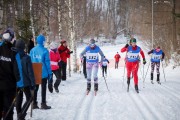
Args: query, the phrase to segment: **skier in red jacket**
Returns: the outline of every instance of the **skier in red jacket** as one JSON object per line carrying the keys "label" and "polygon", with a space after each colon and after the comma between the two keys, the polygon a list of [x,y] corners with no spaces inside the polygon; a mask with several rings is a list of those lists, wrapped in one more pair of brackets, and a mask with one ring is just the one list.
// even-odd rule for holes
{"label": "skier in red jacket", "polygon": [[127,52],[126,61],[127,74],[127,78],[128,90],[126,91],[129,91],[130,77],[131,73],[133,74],[135,87],[136,92],[139,93],[138,84],[138,77],[137,73],[138,75],[139,61],[139,53],[140,53],[143,59],[143,64],[146,64],[145,56],[144,53],[140,47],[136,45],[136,39],[134,38],[131,39],[132,44],[130,47],[127,43],[121,50],[121,52]]}
{"label": "skier in red jacket", "polygon": [[62,81],[65,82],[66,80],[66,72],[67,62],[67,58],[70,58],[70,54],[74,52],[72,51],[71,51],[67,48],[67,44],[65,40],[62,40],[61,43],[60,47],[58,49],[61,59],[61,61],[59,65],[60,65],[61,69],[62,77]]}
{"label": "skier in red jacket", "polygon": [[118,70],[118,64],[121,57],[117,51],[117,54],[114,56],[115,60],[115,70],[117,68]]}

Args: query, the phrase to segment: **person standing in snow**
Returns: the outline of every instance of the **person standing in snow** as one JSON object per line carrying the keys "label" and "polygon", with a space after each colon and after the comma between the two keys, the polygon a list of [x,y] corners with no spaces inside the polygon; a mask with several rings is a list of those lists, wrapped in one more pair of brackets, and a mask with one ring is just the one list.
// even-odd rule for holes
{"label": "person standing in snow", "polygon": [[102,63],[102,75],[104,78],[104,72],[106,77],[107,77],[107,65],[109,64],[109,60],[105,58],[107,57],[104,56]]}
{"label": "person standing in snow", "polygon": [[119,61],[121,57],[117,51],[117,54],[114,56],[115,60],[115,69],[119,69],[118,68]]}
{"label": "person standing in snow", "polygon": [[[32,49],[31,49],[30,53],[31,59],[33,63],[42,63],[42,78],[41,91],[42,101],[41,105],[41,109],[51,109],[51,107],[49,106],[47,106],[46,101],[46,91],[47,79],[48,81],[48,86],[49,90],[52,94],[53,90],[52,85],[52,73],[50,64],[49,51],[44,46],[45,41],[45,37],[43,35],[39,35],[36,40],[37,42],[37,46],[36,46]],[[33,109],[39,109],[37,102],[37,94],[39,87],[39,85],[36,85],[36,88],[34,94]]]}
{"label": "person standing in snow", "polygon": [[134,38],[131,39],[132,44],[130,47],[127,43],[121,50],[121,52],[127,52],[126,60],[127,76],[127,81],[128,87],[129,89],[130,80],[130,76],[132,72],[134,79],[135,90],[138,92],[136,93],[139,93],[138,84],[138,76],[139,60],[139,53],[140,53],[143,59],[143,63],[145,66],[146,62],[146,61],[144,53],[140,47],[136,45],[136,39]]}
{"label": "person standing in snow", "polygon": [[[16,51],[12,50],[13,44],[12,46],[12,42],[14,37],[14,31],[10,29],[7,29],[2,35],[2,41],[0,41],[0,119],[13,120],[13,108],[14,107],[10,108],[14,98],[15,98],[16,92],[16,82],[20,80],[20,76],[18,64],[20,63],[19,59],[20,59],[19,55]],[[8,111],[9,109],[9,114],[7,113]]]}
{"label": "person standing in snow", "polygon": [[95,40],[93,39],[91,39],[90,42],[89,46],[88,46],[81,52],[80,57],[81,58],[84,56],[82,55],[86,55],[86,63],[87,79],[87,91],[90,91],[91,89],[91,75],[93,75],[94,81],[94,90],[97,91],[98,91],[98,78],[97,73],[98,75],[98,69],[99,65],[98,63],[99,61],[98,52],[101,56],[101,63],[100,63],[102,66],[102,60],[103,62],[104,55],[100,48],[100,47],[95,44]]}
{"label": "person standing in snow", "polygon": [[161,49],[160,46],[157,46],[156,49],[152,49],[152,50],[148,52],[148,54],[152,54],[151,61],[151,82],[153,85],[153,76],[155,65],[156,67],[157,77],[157,81],[160,85],[160,70],[159,72],[160,66],[160,61],[163,61],[164,59],[165,54],[164,53]]}
{"label": "person standing in snow", "polygon": [[[16,101],[16,109],[18,116],[18,120],[25,120],[26,113],[29,107],[32,100],[31,90],[34,90],[35,86],[35,81],[33,69],[31,60],[30,56],[26,55],[25,51],[24,53],[25,46],[25,42],[22,40],[17,40],[15,46],[16,49],[20,56],[20,62],[21,60],[20,69],[20,73],[21,77],[20,81],[17,82],[17,93],[18,93]],[[22,108],[23,97],[23,93],[24,93],[26,97],[26,101]]]}
{"label": "person standing in snow", "polygon": [[58,88],[60,84],[61,80],[61,69],[59,65],[58,64],[60,63],[61,59],[57,49],[58,49],[58,44],[56,42],[52,42],[50,45],[50,52],[49,50],[50,58],[50,62],[52,71],[56,77],[56,82],[54,84],[54,88],[57,93],[59,92],[59,89]]}
{"label": "person standing in snow", "polygon": [[70,58],[70,54],[74,52],[72,51],[70,51],[67,46],[67,44],[65,40],[62,40],[61,43],[60,47],[58,49],[61,59],[61,60],[60,64],[59,64],[61,68],[62,78],[62,83],[64,84],[66,80],[66,74],[67,62],[67,58]]}

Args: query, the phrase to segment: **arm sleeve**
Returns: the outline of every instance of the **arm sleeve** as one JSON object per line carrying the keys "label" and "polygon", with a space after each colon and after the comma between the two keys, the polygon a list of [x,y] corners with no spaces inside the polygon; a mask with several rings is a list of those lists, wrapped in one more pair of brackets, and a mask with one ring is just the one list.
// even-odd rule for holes
{"label": "arm sleeve", "polygon": [[107,61],[109,65],[109,60],[107,60]]}
{"label": "arm sleeve", "polygon": [[149,54],[153,53],[153,50],[152,50],[147,53]]}
{"label": "arm sleeve", "polygon": [[17,83],[20,79],[20,73],[18,67],[18,65],[16,60],[14,60],[13,67],[14,76],[15,76]]}
{"label": "arm sleeve", "polygon": [[144,52],[141,50],[143,49],[141,49],[140,53],[143,59],[145,58]]}
{"label": "arm sleeve", "polygon": [[86,47],[80,54],[80,58],[83,58],[83,56],[86,52]]}
{"label": "arm sleeve", "polygon": [[101,63],[103,61],[104,55],[101,49],[99,47],[99,53],[101,56]]}
{"label": "arm sleeve", "polygon": [[49,54],[48,50],[46,50],[45,55],[45,62],[46,68],[48,72],[48,74],[52,74],[51,66],[50,65],[50,61]]}
{"label": "arm sleeve", "polygon": [[30,57],[28,57],[27,62],[28,76],[31,81],[31,86],[34,86],[35,84],[35,80],[34,73],[31,60]]}
{"label": "arm sleeve", "polygon": [[121,50],[122,53],[127,51],[127,48],[123,47]]}
{"label": "arm sleeve", "polygon": [[67,55],[66,53],[68,59],[69,57],[70,59],[70,51],[67,47]]}

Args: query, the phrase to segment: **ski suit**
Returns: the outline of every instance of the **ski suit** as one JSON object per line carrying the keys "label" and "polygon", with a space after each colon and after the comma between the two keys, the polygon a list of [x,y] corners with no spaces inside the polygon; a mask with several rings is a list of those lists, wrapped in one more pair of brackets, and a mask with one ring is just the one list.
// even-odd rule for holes
{"label": "ski suit", "polygon": [[118,69],[119,60],[121,57],[118,53],[114,56],[115,60],[115,70],[117,68]]}
{"label": "ski suit", "polygon": [[99,64],[98,61],[99,63],[99,59],[98,52],[101,56],[101,62],[102,62],[104,55],[100,48],[96,45],[93,49],[89,46],[88,46],[84,49],[80,55],[81,59],[85,53],[86,55],[86,64],[87,78],[87,82],[90,83],[91,83],[91,76],[93,72],[93,74],[94,82],[97,83],[98,83],[98,75],[97,77]]}
{"label": "ski suit", "polygon": [[139,52],[144,60],[145,58],[144,53],[140,47],[136,45],[134,48],[133,46],[123,47],[121,50],[121,52],[127,52],[126,64],[127,72],[127,76],[129,79],[132,72],[134,79],[134,84],[137,85],[138,85],[138,77],[137,73],[138,75],[139,61]]}
{"label": "ski suit", "polygon": [[160,60],[163,60],[165,55],[163,51],[160,49],[154,49],[150,51],[149,50],[148,54],[152,54],[151,61],[151,80],[153,80],[153,76],[155,65],[156,67],[157,77],[157,81],[159,81],[160,73],[159,68],[160,70]]}

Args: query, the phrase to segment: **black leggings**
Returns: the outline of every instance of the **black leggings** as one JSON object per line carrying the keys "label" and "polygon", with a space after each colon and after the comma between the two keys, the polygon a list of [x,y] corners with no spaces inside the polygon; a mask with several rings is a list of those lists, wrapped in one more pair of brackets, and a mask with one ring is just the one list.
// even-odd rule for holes
{"label": "black leggings", "polygon": [[[43,78],[42,80],[41,89],[42,103],[46,103],[46,90],[47,82],[47,78]],[[36,88],[34,92],[34,102],[33,100],[34,104],[37,104],[37,94],[39,87],[39,85],[36,85]]]}
{"label": "black leggings", "polygon": [[54,87],[57,88],[58,87],[61,81],[61,70],[59,69],[55,70],[52,71],[56,77],[56,82],[55,80]]}
{"label": "black leggings", "polygon": [[107,76],[107,66],[102,66],[102,74],[104,77],[104,72]]}
{"label": "black leggings", "polygon": [[[18,88],[17,92],[19,93],[17,97],[16,106],[17,114],[22,113],[22,114],[26,114],[27,111],[29,107],[32,100],[32,97],[31,92],[29,87],[25,87],[22,89]],[[26,97],[26,101],[23,106],[24,107],[20,107],[22,106],[23,98],[23,91]]]}

